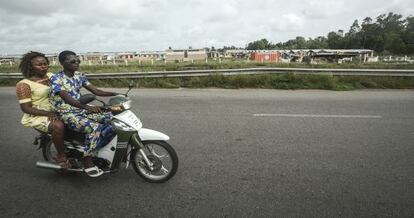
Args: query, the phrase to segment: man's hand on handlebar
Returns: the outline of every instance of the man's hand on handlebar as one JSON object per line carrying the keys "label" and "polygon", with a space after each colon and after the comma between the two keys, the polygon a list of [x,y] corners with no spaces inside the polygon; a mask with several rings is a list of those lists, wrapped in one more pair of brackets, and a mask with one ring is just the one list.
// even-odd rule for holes
{"label": "man's hand on handlebar", "polygon": [[110,106],[110,110],[113,112],[119,112],[123,110],[122,106],[118,105],[112,105],[114,106]]}

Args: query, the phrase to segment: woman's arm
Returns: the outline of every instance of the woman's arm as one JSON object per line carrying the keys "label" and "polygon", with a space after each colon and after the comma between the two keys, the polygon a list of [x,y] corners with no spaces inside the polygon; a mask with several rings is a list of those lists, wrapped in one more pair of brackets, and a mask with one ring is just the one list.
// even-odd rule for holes
{"label": "woman's arm", "polygon": [[35,108],[32,106],[31,102],[26,102],[28,103],[21,103],[20,106],[21,110],[25,113],[36,116],[47,116],[49,117],[56,116],[55,112],[47,111]]}
{"label": "woman's arm", "polygon": [[96,87],[90,83],[88,85],[84,86],[87,90],[98,96],[114,96],[119,94],[114,92],[109,92],[101,90]]}
{"label": "woman's arm", "polygon": [[24,83],[18,83],[16,86],[16,93],[17,97],[19,100],[21,110],[25,113],[36,116],[41,116],[56,117],[56,115],[54,112],[38,109],[32,106],[31,99],[31,90],[30,86]]}

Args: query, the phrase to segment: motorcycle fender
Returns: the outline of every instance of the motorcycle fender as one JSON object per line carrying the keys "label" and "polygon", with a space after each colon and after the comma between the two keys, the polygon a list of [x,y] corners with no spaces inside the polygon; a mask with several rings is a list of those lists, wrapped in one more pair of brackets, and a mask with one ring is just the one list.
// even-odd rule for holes
{"label": "motorcycle fender", "polygon": [[32,143],[35,145],[39,144],[39,147],[36,149],[39,150],[43,148],[43,147],[47,146],[47,145],[51,139],[50,135],[46,134],[40,134],[40,135],[36,137],[34,142]]}
{"label": "motorcycle fender", "polygon": [[157,140],[166,141],[170,139],[166,134],[154,130],[143,128],[141,128],[138,132],[139,137],[141,140],[142,141],[153,141]]}

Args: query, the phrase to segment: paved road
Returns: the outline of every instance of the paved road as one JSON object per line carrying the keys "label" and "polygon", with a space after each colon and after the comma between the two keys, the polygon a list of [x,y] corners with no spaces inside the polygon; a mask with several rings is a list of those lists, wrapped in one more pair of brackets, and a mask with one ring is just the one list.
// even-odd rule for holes
{"label": "paved road", "polygon": [[2,217],[62,217],[66,216],[123,217],[341,217],[414,217],[414,92],[381,90],[340,92],[330,91],[232,90],[133,90],[134,110],[140,115],[145,126],[165,132],[171,137],[180,159],[179,171],[173,179],[163,184],[150,184],[143,181],[130,169],[93,179],[81,174],[67,176],[34,167],[34,163],[42,156],[31,143],[35,134],[33,130],[24,128],[18,123],[21,116],[12,88],[0,88],[0,163],[0,213]]}

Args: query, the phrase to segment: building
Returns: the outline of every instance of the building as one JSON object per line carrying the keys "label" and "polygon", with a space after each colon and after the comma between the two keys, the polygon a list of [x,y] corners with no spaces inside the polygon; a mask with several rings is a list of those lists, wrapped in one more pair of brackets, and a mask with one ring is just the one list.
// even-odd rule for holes
{"label": "building", "polygon": [[281,54],[279,51],[267,50],[257,50],[259,51],[254,51],[250,53],[250,59],[251,61],[268,62],[279,62],[279,61]]}
{"label": "building", "polygon": [[143,52],[139,52],[135,53],[135,55],[134,59],[136,60],[143,61],[147,61],[156,60],[161,61],[166,59],[166,52],[162,51],[141,51]]}
{"label": "building", "polygon": [[206,49],[167,49],[165,55],[165,60],[170,61],[181,61],[200,60],[205,60],[207,57],[207,53]]}
{"label": "building", "polygon": [[356,60],[362,62],[366,62],[373,57],[374,51],[369,49],[318,49],[314,50],[308,50],[307,52],[310,59],[313,63],[321,61],[325,61],[332,62],[341,63],[345,60],[347,61],[351,61]]}
{"label": "building", "polygon": [[250,57],[250,51],[243,49],[227,49],[223,51],[223,54],[224,58],[235,58],[242,59]]}

